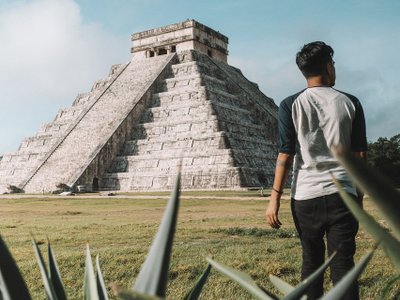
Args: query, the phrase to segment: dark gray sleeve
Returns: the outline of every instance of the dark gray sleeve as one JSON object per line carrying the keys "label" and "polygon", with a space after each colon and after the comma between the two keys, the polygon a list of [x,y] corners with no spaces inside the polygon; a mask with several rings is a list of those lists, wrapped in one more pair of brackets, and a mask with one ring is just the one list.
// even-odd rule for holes
{"label": "dark gray sleeve", "polygon": [[351,145],[351,150],[355,152],[360,152],[367,151],[367,144],[366,131],[365,118],[362,106],[360,102],[357,98],[352,99],[352,100],[355,106],[355,117],[352,124]]}
{"label": "dark gray sleeve", "polygon": [[296,154],[296,147],[297,137],[293,121],[292,114],[292,105],[295,99],[293,96],[287,98],[281,102],[278,113],[278,121],[279,141],[280,145],[279,146],[279,152],[287,154]]}

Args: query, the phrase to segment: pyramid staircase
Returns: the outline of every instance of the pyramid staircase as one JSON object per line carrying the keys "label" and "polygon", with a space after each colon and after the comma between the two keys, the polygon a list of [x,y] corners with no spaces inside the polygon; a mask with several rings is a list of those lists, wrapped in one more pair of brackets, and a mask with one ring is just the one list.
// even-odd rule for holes
{"label": "pyramid staircase", "polygon": [[149,105],[144,111],[139,121],[133,126],[132,135],[122,146],[107,172],[101,177],[99,185],[102,190],[163,190],[171,188],[180,166],[182,167],[182,189],[229,189],[243,187],[258,187],[270,184],[273,177],[276,149],[276,106],[271,99],[262,94],[256,85],[245,78],[239,70],[219,61],[214,60],[195,50],[179,53],[177,62],[171,66],[167,78],[162,81],[157,90],[152,96]]}

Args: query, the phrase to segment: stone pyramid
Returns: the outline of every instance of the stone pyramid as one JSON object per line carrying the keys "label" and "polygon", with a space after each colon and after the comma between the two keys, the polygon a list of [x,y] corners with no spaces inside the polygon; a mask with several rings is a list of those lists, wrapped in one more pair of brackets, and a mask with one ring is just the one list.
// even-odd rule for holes
{"label": "stone pyramid", "polygon": [[35,136],[24,139],[16,152],[5,154],[0,163],[0,192],[5,192],[8,185],[16,186],[28,193],[52,192],[60,184],[77,187],[82,186],[89,190],[119,190],[123,191],[144,190],[170,190],[181,164],[182,189],[231,189],[267,186],[272,184],[277,146],[277,105],[260,91],[257,85],[245,78],[240,70],[227,64],[227,37],[193,20],[188,21],[133,34],[132,60],[126,64],[113,66],[108,77],[95,83],[90,93],[79,94],[70,108],[61,109],[53,122],[43,125]]}

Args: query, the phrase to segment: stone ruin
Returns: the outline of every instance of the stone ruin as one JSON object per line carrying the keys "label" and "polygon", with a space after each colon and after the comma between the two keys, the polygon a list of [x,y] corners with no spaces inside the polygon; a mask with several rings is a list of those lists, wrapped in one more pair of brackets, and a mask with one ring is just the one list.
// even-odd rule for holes
{"label": "stone ruin", "polygon": [[61,185],[73,187],[80,186],[89,191],[106,190],[134,191],[143,190],[170,190],[181,165],[182,189],[232,189],[268,186],[272,184],[277,146],[277,107],[273,100],[262,93],[256,83],[249,81],[239,69],[227,64],[228,38],[220,33],[192,19],[183,22],[138,33],[132,35],[132,59],[126,64],[112,66],[109,76],[94,83],[91,91],[77,96],[71,107],[60,109],[54,121],[43,125],[35,136],[24,139],[17,151],[5,154],[0,162],[0,193],[6,191],[8,186],[15,186],[29,193],[51,192]]}

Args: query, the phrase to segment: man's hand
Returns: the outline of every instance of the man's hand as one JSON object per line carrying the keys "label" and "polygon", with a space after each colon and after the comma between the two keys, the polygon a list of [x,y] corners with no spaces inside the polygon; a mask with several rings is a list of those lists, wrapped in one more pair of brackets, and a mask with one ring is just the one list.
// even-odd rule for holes
{"label": "man's hand", "polygon": [[266,220],[267,222],[272,228],[279,229],[282,224],[279,219],[278,216],[278,214],[280,206],[280,201],[276,199],[271,199],[268,205],[266,212]]}
{"label": "man's hand", "polygon": [[289,171],[293,162],[294,156],[293,154],[279,153],[276,164],[274,181],[272,187],[271,197],[266,211],[266,221],[272,228],[279,229],[282,224],[279,219],[278,215],[280,204],[280,199],[283,193],[283,191],[287,177],[288,177]]}

